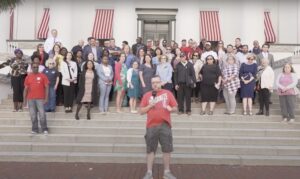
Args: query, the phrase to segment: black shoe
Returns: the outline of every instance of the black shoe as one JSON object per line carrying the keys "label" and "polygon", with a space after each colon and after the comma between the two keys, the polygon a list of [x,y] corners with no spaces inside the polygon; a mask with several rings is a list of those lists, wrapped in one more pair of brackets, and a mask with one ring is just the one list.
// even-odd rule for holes
{"label": "black shoe", "polygon": [[80,119],[77,113],[75,116],[76,121],[77,120],[79,120]]}
{"label": "black shoe", "polygon": [[269,104],[273,104],[274,103],[270,101]]}
{"label": "black shoe", "polygon": [[213,111],[209,111],[208,115],[213,115]]}
{"label": "black shoe", "polygon": [[255,114],[257,115],[264,115],[263,111],[261,110],[257,113]]}
{"label": "black shoe", "polygon": [[90,114],[87,114],[87,120],[90,120],[91,119]]}
{"label": "black shoe", "polygon": [[270,115],[268,110],[267,112],[266,110],[266,114],[264,115],[269,116]]}
{"label": "black shoe", "polygon": [[205,115],[206,113],[207,112],[203,111],[202,110],[201,115]]}

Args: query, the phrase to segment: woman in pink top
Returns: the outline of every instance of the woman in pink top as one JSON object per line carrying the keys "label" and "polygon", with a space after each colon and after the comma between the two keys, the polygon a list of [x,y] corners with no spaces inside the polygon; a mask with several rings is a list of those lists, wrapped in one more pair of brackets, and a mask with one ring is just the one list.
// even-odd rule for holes
{"label": "woman in pink top", "polygon": [[280,106],[283,119],[283,122],[293,122],[295,121],[295,117],[294,112],[296,95],[298,94],[298,90],[296,86],[297,86],[298,80],[297,76],[291,64],[287,64],[283,67],[283,71],[282,73],[278,75],[276,82],[277,90],[277,92],[279,96]]}

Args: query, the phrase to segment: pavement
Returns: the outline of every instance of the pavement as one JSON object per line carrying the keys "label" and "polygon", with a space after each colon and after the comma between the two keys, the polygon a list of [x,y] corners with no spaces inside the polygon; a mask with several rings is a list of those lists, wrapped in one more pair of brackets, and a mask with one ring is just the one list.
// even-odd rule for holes
{"label": "pavement", "polygon": [[[141,179],[146,171],[146,164],[105,164],[83,163],[28,163],[6,162],[0,162],[0,179]],[[258,167],[254,166],[238,166],[216,165],[172,165],[171,168],[172,173],[179,179],[300,179],[300,167],[293,167],[261,166]],[[155,164],[153,170],[154,179],[161,179],[163,175],[163,169],[161,164]]]}

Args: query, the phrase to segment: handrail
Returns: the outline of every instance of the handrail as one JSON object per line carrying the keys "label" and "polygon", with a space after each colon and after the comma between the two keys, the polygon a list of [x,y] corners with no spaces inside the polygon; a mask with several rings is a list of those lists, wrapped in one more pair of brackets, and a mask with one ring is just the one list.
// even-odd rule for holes
{"label": "handrail", "polygon": [[276,43],[274,44],[270,44],[270,46],[300,46],[300,44],[296,44],[282,43]]}

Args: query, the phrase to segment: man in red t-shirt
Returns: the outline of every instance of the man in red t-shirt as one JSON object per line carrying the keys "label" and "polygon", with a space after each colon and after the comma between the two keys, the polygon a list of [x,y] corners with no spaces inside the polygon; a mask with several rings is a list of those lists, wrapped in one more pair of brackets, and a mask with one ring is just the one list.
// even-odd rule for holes
{"label": "man in red t-shirt", "polygon": [[151,79],[152,87],[153,91],[148,92],[143,96],[140,107],[141,107],[140,111],[142,115],[143,114],[147,113],[147,129],[145,137],[147,148],[147,172],[144,179],[152,179],[152,169],[156,151],[158,146],[158,142],[160,142],[163,154],[164,170],[164,178],[173,179],[177,179],[170,173],[170,154],[173,150],[173,141],[171,128],[171,124],[170,113],[177,110],[177,103],[172,93],[167,90],[161,89],[161,80],[159,76],[155,76]]}
{"label": "man in red t-shirt", "polygon": [[28,74],[28,75],[25,80],[24,85],[25,86],[24,93],[24,101],[25,105],[28,99],[28,102],[29,110],[30,114],[32,123],[32,134],[36,134],[39,132],[38,127],[38,118],[37,114],[39,114],[40,123],[42,130],[42,131],[46,136],[48,133],[48,131],[46,117],[44,106],[48,101],[49,81],[45,74],[41,73],[38,72],[39,67],[39,63],[33,63],[32,66],[32,73]]}

